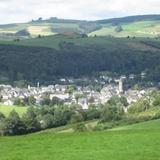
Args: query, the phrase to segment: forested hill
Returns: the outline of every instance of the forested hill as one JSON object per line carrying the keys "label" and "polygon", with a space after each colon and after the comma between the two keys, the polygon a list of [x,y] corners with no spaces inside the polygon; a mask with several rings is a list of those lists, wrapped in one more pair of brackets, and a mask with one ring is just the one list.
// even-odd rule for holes
{"label": "forested hill", "polygon": [[[140,73],[145,70],[148,75],[148,79],[156,81],[160,81],[160,56],[159,41],[156,42],[151,40],[141,40],[133,42],[128,43],[126,42],[130,40],[119,39],[115,39],[115,43],[110,43],[110,45],[94,44],[95,45],[89,44],[84,46],[71,43],[67,42],[59,43],[59,49],[46,48],[40,47],[30,47],[10,45],[0,45],[0,83],[8,82],[12,83],[15,81],[26,80],[33,83],[39,82],[44,83],[52,83],[55,77],[63,77],[68,76],[79,77],[85,75],[89,75],[96,72],[105,71],[115,72],[119,74],[123,74]],[[111,40],[114,41],[114,39]]]}

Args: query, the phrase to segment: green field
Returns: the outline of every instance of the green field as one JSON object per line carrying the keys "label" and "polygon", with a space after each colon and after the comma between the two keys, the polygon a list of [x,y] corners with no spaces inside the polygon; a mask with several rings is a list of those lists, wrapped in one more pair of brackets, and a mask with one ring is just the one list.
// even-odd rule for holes
{"label": "green field", "polygon": [[[132,39],[132,38],[128,40],[127,38],[121,38],[103,37],[96,37],[78,38],[69,38],[65,36],[44,36],[46,37],[39,38],[25,39],[18,42],[6,40],[0,40],[0,44],[11,45],[29,46],[38,47],[43,47],[59,49],[59,43],[64,42],[70,42],[75,44],[76,45],[86,46],[91,45],[92,45],[111,46],[116,48],[125,45],[126,47],[126,45],[130,47],[142,49],[146,50],[153,49],[153,46],[152,48],[140,42],[144,40],[148,40],[145,38],[140,38]],[[151,39],[149,40],[151,41],[155,41],[159,43],[160,42],[159,40]]]}
{"label": "green field", "polygon": [[[51,160],[55,159],[58,160],[118,160],[130,160],[128,159],[137,160],[158,160],[160,156],[159,147],[160,149],[160,120],[152,121],[130,126],[128,129],[128,125],[125,130],[108,131],[98,132],[74,133],[61,133],[61,134],[45,132],[45,133],[26,135],[27,136],[7,137],[0,137],[0,160],[45,160],[43,159]],[[137,127],[139,128],[137,131]]]}
{"label": "green field", "polygon": [[[104,37],[90,38],[92,37],[84,38],[73,38],[73,39],[63,36],[45,36],[47,37],[39,38],[30,39],[24,40],[19,41],[21,42],[9,41],[5,41],[1,40],[0,43],[1,44],[8,44],[17,45],[28,46],[45,47],[54,48],[58,48],[60,42],[66,41],[67,42],[73,42],[74,44],[81,45],[90,45],[95,44],[108,45],[115,44],[112,42],[116,42],[116,39]],[[119,43],[119,41],[117,38],[117,42]]]}
{"label": "green field", "polygon": [[17,106],[19,107],[15,106],[0,106],[0,112],[7,116],[8,116],[11,111],[14,110],[21,116],[23,116],[21,115],[27,111],[27,107],[21,107]]}
{"label": "green field", "polygon": [[[4,25],[0,25],[0,38],[4,40],[4,33],[6,34],[10,33],[13,34],[19,31],[24,29],[29,31],[29,32],[32,37],[36,37],[39,35],[47,36],[52,35],[54,35],[58,33],[69,32],[85,33],[91,36],[97,35],[98,36],[103,36],[110,35],[116,37],[136,36],[137,37],[155,37],[160,35],[160,21],[159,19],[155,20],[153,16],[153,19],[150,19],[146,20],[145,18],[140,20],[134,20],[130,22],[126,21],[122,21],[120,22],[115,25],[114,26],[112,22],[99,23],[98,21],[93,21],[93,23],[85,22],[84,21],[74,22],[64,21],[60,20],[56,22],[46,22],[45,20],[40,22],[35,22],[21,23]],[[115,29],[118,25],[122,25],[123,31],[119,32],[116,32]],[[99,26],[96,28],[92,27],[95,25]],[[81,27],[81,24],[85,25],[83,26],[85,27]]]}
{"label": "green field", "polygon": [[115,30],[116,26],[108,25],[103,25],[102,29],[89,33],[89,36],[94,36],[96,34],[98,36],[113,35],[111,36],[120,37],[132,36],[141,37],[154,37],[159,35],[160,33],[160,22],[158,21],[141,21],[137,22],[127,23],[122,23],[121,25],[123,29],[123,31],[121,32],[115,32]]}

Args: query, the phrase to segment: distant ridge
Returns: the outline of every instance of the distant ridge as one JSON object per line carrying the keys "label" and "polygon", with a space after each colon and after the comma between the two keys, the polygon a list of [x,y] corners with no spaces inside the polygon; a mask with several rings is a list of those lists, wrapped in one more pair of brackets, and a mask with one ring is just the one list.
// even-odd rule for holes
{"label": "distant ridge", "polygon": [[131,16],[116,18],[105,19],[101,20],[97,20],[96,22],[103,23],[111,23],[115,22],[120,23],[129,23],[137,21],[143,21],[141,20],[146,21],[155,21],[160,20],[160,14],[152,14],[154,15],[150,14],[152,15],[139,15]]}

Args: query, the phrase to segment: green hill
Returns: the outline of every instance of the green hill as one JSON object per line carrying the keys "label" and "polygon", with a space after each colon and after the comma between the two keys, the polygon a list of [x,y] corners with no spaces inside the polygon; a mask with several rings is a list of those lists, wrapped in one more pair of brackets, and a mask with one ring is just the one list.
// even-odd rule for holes
{"label": "green hill", "polygon": [[51,84],[58,77],[79,77],[87,75],[88,76],[96,73],[97,72],[108,71],[114,73],[127,75],[132,73],[135,74],[139,74],[143,71],[147,69],[148,73],[148,80],[159,82],[160,79],[159,74],[159,63],[160,59],[159,50],[160,50],[159,46],[160,42],[159,39],[135,38],[123,38],[101,37],[84,37],[86,38],[76,37],[72,38],[60,35],[55,36],[50,36],[39,38],[16,41],[0,41],[0,58],[1,62],[0,67],[0,74],[1,72],[0,81],[2,83],[10,83],[12,84],[17,81],[26,80],[34,84],[38,82],[47,84]]}
{"label": "green hill", "polygon": [[160,129],[160,120],[158,120],[160,119],[156,120],[145,122],[140,123],[126,126],[118,127],[110,130],[113,130],[111,131],[122,130],[152,130],[157,129],[155,130]]}
{"label": "green hill", "polygon": [[[131,36],[142,37],[156,37],[160,35],[160,15],[143,15],[141,16],[133,16],[121,18],[117,18],[101,20],[97,21],[85,21],[75,20],[59,19],[54,17],[49,19],[43,20],[44,19],[32,20],[31,22],[25,23],[10,24],[4,25],[0,25],[0,38],[3,39],[12,39],[16,38],[16,33],[22,30],[26,30],[30,33],[31,37],[36,37],[39,35],[47,36],[48,35],[53,35],[65,32],[71,32],[84,33],[89,35],[90,36],[95,36],[93,35],[101,36],[112,35],[110,36],[121,37]],[[123,27],[122,28],[122,30],[117,32],[116,28],[119,26]]]}
{"label": "green hill", "polygon": [[[1,147],[0,154],[1,160],[9,160],[7,159],[14,160],[21,159],[26,160],[30,159],[31,160],[37,160],[37,159],[41,160],[45,159],[50,160],[54,159],[59,160],[83,160],[81,159],[90,160],[107,160],[105,159],[112,160],[125,160],[132,159],[137,160],[144,159],[151,160],[155,160],[159,159],[160,155],[158,148],[160,148],[160,141],[159,143],[160,135],[159,120],[147,122],[147,131],[143,129],[138,130],[133,127],[131,129],[112,131],[95,132],[79,133],[67,133],[55,134],[51,133],[33,134],[25,136],[5,137],[0,137],[0,143]],[[145,128],[144,123],[140,123],[139,127]],[[153,127],[157,129],[153,130],[151,126],[155,126]]]}

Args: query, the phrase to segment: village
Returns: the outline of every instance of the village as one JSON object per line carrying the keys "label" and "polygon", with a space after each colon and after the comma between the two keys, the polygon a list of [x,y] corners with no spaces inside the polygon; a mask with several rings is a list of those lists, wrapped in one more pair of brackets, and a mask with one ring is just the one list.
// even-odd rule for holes
{"label": "village", "polygon": [[[124,89],[124,82],[125,76],[121,76],[119,79],[115,79],[113,84],[109,81],[110,83],[105,84],[105,82],[103,82],[103,86],[99,91],[92,89],[88,86],[83,87],[71,84],[67,85],[62,84],[58,84],[46,86],[41,86],[38,82],[36,87],[31,87],[29,84],[27,88],[23,88],[13,87],[10,85],[0,85],[0,89],[1,105],[3,105],[10,106],[15,105],[15,100],[18,99],[25,99],[31,97],[35,98],[35,105],[41,105],[41,103],[46,95],[48,95],[49,99],[51,100],[55,97],[67,105],[76,104],[82,105],[83,109],[88,109],[88,105],[94,104],[92,105],[104,104],[114,96],[122,97],[122,96],[126,98],[129,105],[130,104],[136,101],[145,96],[149,93],[156,89],[156,88],[135,89],[130,88],[128,89]],[[62,82],[66,79],[61,79]]]}

